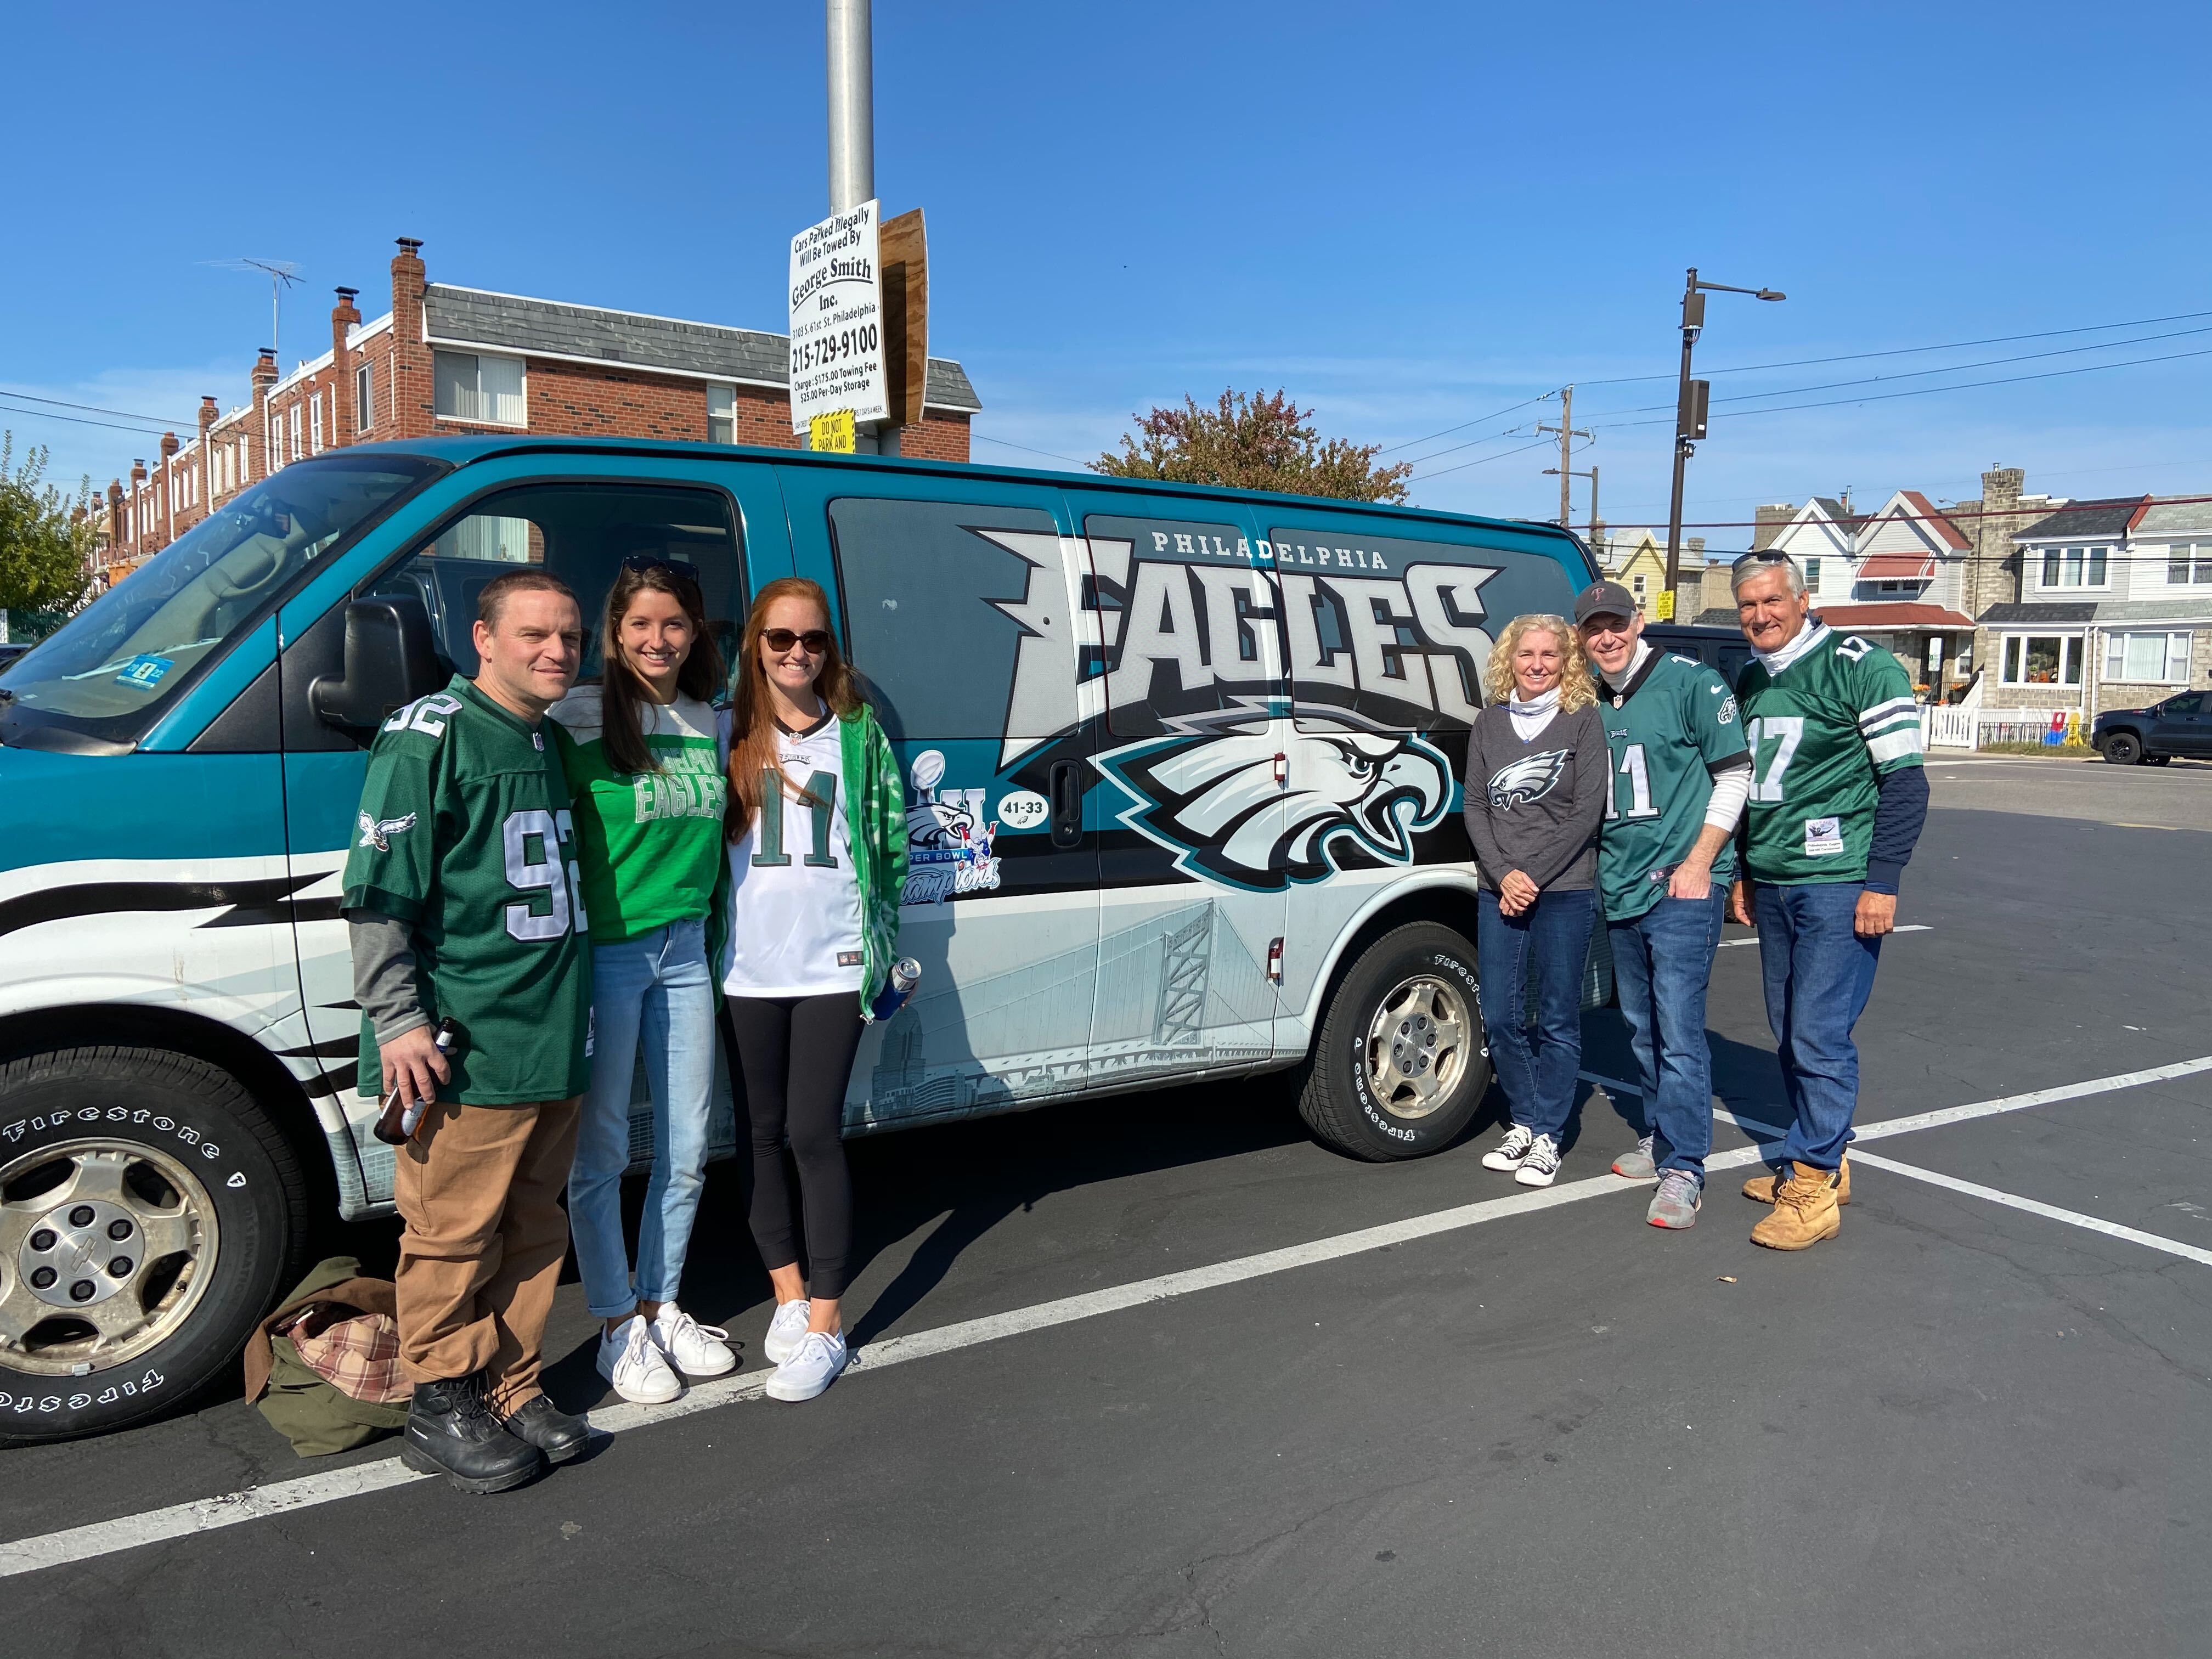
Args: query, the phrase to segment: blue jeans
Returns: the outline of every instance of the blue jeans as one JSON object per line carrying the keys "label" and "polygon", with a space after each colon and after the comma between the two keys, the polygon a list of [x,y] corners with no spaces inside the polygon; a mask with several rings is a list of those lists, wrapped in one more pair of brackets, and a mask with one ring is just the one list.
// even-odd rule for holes
{"label": "blue jeans", "polygon": [[1711,1057],[1705,1027],[1707,991],[1714,955],[1721,937],[1727,884],[1716,879],[1705,901],[1663,897],[1650,910],[1631,921],[1607,923],[1620,1001],[1639,1071],[1645,1131],[1656,1135],[1656,1168],[1690,1173],[1702,1182],[1711,1139]]}
{"label": "blue jeans", "polygon": [[1790,885],[1758,884],[1754,889],[1754,912],[1760,944],[1765,1000],[1792,1121],[1780,1155],[1821,1170],[1836,1170],[1850,1140],[1858,1090],[1858,1056],[1851,1031],[1868,1003],[1878,963],[1880,939],[1861,939],[1853,930],[1862,883],[1836,882]]}
{"label": "blue jeans", "polygon": [[[570,1224],[589,1311],[602,1320],[628,1313],[637,1302],[675,1300],[702,1182],[715,1039],[714,1004],[702,921],[672,924],[621,943],[592,946],[594,1052],[568,1188]],[[653,1111],[654,1154],[641,1222],[635,1283],[625,1247],[619,1183],[630,1158],[629,1125],[632,1083],[641,1035]]]}
{"label": "blue jeans", "polygon": [[[1595,895],[1585,890],[1541,891],[1532,907],[1517,916],[1504,915],[1496,894],[1484,890],[1478,897],[1479,995],[1490,1055],[1509,1107],[1512,1122],[1559,1140],[1573,1105],[1581,1052],[1581,990],[1595,914]],[[1533,975],[1538,991],[1535,1024],[1528,1026],[1528,981]]]}

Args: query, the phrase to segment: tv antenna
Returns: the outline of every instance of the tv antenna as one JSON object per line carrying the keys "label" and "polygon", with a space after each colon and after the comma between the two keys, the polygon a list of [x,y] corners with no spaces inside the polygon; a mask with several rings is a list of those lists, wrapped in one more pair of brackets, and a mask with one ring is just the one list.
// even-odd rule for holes
{"label": "tv antenna", "polygon": [[266,274],[270,277],[272,295],[272,351],[276,351],[281,343],[281,297],[284,288],[298,284],[300,267],[293,262],[241,257],[202,262],[220,268],[241,270],[252,269]]}

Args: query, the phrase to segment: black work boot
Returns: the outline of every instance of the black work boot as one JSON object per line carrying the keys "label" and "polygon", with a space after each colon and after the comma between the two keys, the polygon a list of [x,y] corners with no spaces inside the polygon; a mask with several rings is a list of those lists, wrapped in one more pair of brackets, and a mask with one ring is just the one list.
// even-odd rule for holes
{"label": "black work boot", "polygon": [[504,1420],[507,1433],[541,1450],[550,1463],[558,1464],[570,1460],[582,1451],[588,1443],[589,1429],[585,1418],[561,1412],[546,1395],[540,1394],[525,1402]]}
{"label": "black work boot", "polygon": [[481,1373],[464,1377],[416,1384],[404,1433],[401,1462],[419,1473],[444,1474],[465,1492],[485,1495],[518,1486],[538,1476],[544,1466],[540,1449],[507,1432],[486,1404]]}

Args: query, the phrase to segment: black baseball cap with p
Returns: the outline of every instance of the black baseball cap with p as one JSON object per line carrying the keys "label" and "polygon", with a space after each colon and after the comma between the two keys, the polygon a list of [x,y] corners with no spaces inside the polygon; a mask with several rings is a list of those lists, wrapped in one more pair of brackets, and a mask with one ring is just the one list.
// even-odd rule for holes
{"label": "black baseball cap with p", "polygon": [[1626,587],[1616,582],[1601,580],[1591,584],[1577,595],[1573,606],[1574,621],[1580,625],[1600,615],[1612,615],[1630,620],[1639,614],[1639,608],[1634,598]]}

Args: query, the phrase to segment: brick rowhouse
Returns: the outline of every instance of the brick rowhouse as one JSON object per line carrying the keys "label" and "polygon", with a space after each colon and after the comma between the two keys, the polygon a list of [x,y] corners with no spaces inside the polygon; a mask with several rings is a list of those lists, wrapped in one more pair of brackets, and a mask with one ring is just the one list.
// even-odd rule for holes
{"label": "brick rowhouse", "polygon": [[[271,348],[262,348],[249,373],[250,400],[225,412],[204,397],[191,441],[165,434],[152,470],[142,460],[109,486],[101,574],[115,580],[207,516],[211,507],[292,461],[348,444],[474,434],[528,433],[800,447],[791,428],[787,336],[429,283],[418,239],[400,238],[390,267],[392,304],[386,314],[364,323],[355,288],[337,288],[329,351],[283,374]],[[921,423],[898,428],[899,453],[927,459],[969,459],[970,419],[981,404],[958,362],[931,358]]]}

